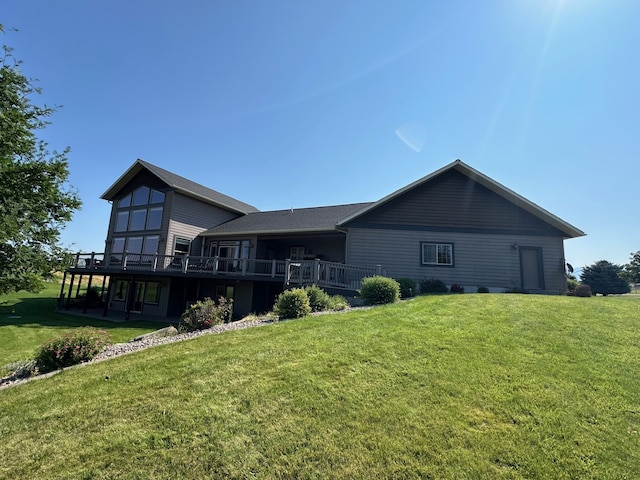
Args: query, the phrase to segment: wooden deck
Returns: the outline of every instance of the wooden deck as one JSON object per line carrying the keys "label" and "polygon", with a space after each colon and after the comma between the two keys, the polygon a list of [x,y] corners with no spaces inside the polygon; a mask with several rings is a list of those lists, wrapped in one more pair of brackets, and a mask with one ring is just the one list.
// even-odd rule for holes
{"label": "wooden deck", "polygon": [[76,253],[68,271],[75,274],[112,275],[120,272],[156,274],[166,276],[182,276],[218,278],[240,277],[249,280],[281,281],[286,285],[309,285],[314,284],[318,286],[354,290],[361,289],[363,278],[383,274],[381,266],[371,267],[350,265],[319,260],[271,260],[244,258],[204,257],[180,255],[169,256],[165,255],[125,254],[105,258],[105,253]]}

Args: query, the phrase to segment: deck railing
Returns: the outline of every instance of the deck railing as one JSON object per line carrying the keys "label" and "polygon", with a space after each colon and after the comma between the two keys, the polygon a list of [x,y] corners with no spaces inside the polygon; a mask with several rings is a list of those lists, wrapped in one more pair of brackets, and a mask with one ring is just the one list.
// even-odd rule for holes
{"label": "deck railing", "polygon": [[330,287],[356,290],[361,288],[363,278],[383,273],[381,267],[363,267],[323,261],[318,259],[305,261],[225,258],[225,257],[207,257],[180,255],[134,254],[130,253],[113,254],[107,259],[104,253],[92,253],[76,253],[70,268],[75,269],[86,269],[98,274],[100,270],[118,270],[154,273],[161,272],[187,275],[191,274],[202,275],[218,275],[248,277],[267,277],[281,279],[287,285],[304,285],[315,284],[322,287]]}
{"label": "deck railing", "polygon": [[285,284],[294,284],[303,285],[314,284],[323,287],[328,287],[341,288],[353,290],[359,290],[362,286],[362,281],[364,278],[383,274],[381,266],[373,267],[367,267],[350,265],[332,262],[321,261],[317,259],[309,261],[289,261],[287,268],[287,275],[285,279]]}

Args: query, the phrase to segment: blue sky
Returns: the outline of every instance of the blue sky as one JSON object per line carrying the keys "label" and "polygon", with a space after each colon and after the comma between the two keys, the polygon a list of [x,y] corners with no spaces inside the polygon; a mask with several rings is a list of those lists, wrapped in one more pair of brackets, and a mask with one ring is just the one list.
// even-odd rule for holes
{"label": "blue sky", "polygon": [[22,69],[44,89],[37,102],[62,106],[41,135],[55,150],[70,146],[71,181],[85,203],[63,233],[63,244],[77,251],[103,251],[110,206],[98,198],[138,157],[265,210],[374,201],[458,158],[589,234],[585,237],[565,241],[566,259],[578,268],[601,259],[627,264],[631,252],[640,250],[639,189],[640,64],[638,60],[640,4],[637,0],[585,0],[317,1],[147,1],[23,0],[2,2],[0,21],[8,31],[0,37],[24,63]]}

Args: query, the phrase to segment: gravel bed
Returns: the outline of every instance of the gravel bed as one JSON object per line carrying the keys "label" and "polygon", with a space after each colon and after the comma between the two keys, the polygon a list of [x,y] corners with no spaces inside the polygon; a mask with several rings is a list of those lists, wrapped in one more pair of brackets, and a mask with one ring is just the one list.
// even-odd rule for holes
{"label": "gravel bed", "polygon": [[138,351],[150,347],[172,343],[211,334],[218,334],[223,332],[260,326],[272,323],[272,320],[265,320],[260,319],[249,321],[242,321],[219,325],[214,326],[208,329],[191,332],[177,334],[172,336],[160,337],[146,336],[139,340],[109,345],[88,363],[92,363],[108,359],[117,356]]}
{"label": "gravel bed", "polygon": [[[106,347],[93,359],[80,365],[85,365],[102,361],[122,355],[139,351],[150,347],[172,343],[194,338],[205,335],[222,333],[227,331],[238,330],[265,325],[273,323],[271,319],[257,319],[249,321],[241,321],[214,326],[209,329],[202,330],[161,337],[153,336],[153,332],[144,336],[140,339],[124,343],[111,344]],[[0,389],[19,384],[35,379],[48,377],[58,373],[60,370],[45,374],[28,377],[21,377],[11,376],[0,378]]]}
{"label": "gravel bed", "polygon": [[[273,320],[269,318],[259,318],[255,320],[243,320],[226,324],[218,325],[208,329],[168,336],[154,336],[153,333],[144,335],[138,340],[133,340],[129,342],[113,344],[109,345],[90,361],[69,368],[107,360],[118,356],[135,352],[151,347],[161,345],[177,342],[205,335],[222,333],[227,331],[238,330],[266,325],[273,323]],[[21,377],[11,376],[0,378],[0,389],[19,384],[35,379],[50,377],[62,370],[58,370],[46,374],[28,377]],[[351,307],[341,311],[335,311],[331,312],[325,311],[312,313],[311,315],[335,314],[344,313],[356,309],[367,309],[372,307]]]}

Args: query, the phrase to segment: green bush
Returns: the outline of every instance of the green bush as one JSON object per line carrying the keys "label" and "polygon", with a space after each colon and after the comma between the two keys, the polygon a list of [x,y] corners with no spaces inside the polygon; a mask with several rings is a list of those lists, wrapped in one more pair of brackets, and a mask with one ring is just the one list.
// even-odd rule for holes
{"label": "green bush", "polygon": [[95,357],[105,346],[109,344],[109,336],[105,331],[96,329],[91,327],[80,327],[61,337],[49,341],[42,345],[37,352],[35,358],[38,370],[43,373],[55,370],[88,361]]}
{"label": "green bush", "polygon": [[479,286],[477,289],[477,293],[489,293],[490,291],[488,287],[484,286]]}
{"label": "green bush", "polygon": [[330,295],[326,293],[323,289],[315,285],[305,286],[304,290],[309,300],[309,304],[312,312],[317,312],[331,309],[331,299]]}
{"label": "green bush", "polygon": [[307,294],[305,290],[301,288],[295,288],[282,292],[277,298],[274,307],[274,312],[280,319],[298,318],[303,317],[311,313],[311,308]]}
{"label": "green bush", "polygon": [[349,304],[345,297],[341,295],[334,295],[330,297],[330,303],[328,309],[334,311],[339,311],[347,309],[349,306]]}
{"label": "green bush", "polygon": [[579,282],[574,278],[568,278],[567,281],[567,295],[574,295],[575,291],[575,289],[579,284]]}
{"label": "green bush", "polygon": [[416,295],[416,283],[414,279],[408,278],[398,278],[396,280],[400,287],[400,298],[410,298]]}
{"label": "green bush", "polygon": [[202,301],[198,301],[190,306],[181,316],[181,321],[180,326],[188,331],[193,331],[211,328],[212,326],[217,325],[231,321],[233,312],[233,299],[227,299],[223,297],[219,297],[217,304],[211,298],[207,297]]}
{"label": "green bush", "polygon": [[446,285],[443,281],[436,279],[425,279],[420,282],[420,291],[422,294],[441,293],[447,293],[448,289]]}
{"label": "green bush", "polygon": [[381,276],[374,276],[363,279],[362,288],[360,292],[360,295],[365,305],[376,305],[394,303],[400,299],[400,284],[394,279]]}
{"label": "green bush", "polygon": [[580,284],[576,286],[574,290],[573,295],[579,297],[591,297],[592,295],[592,291],[589,285],[584,284]]}

